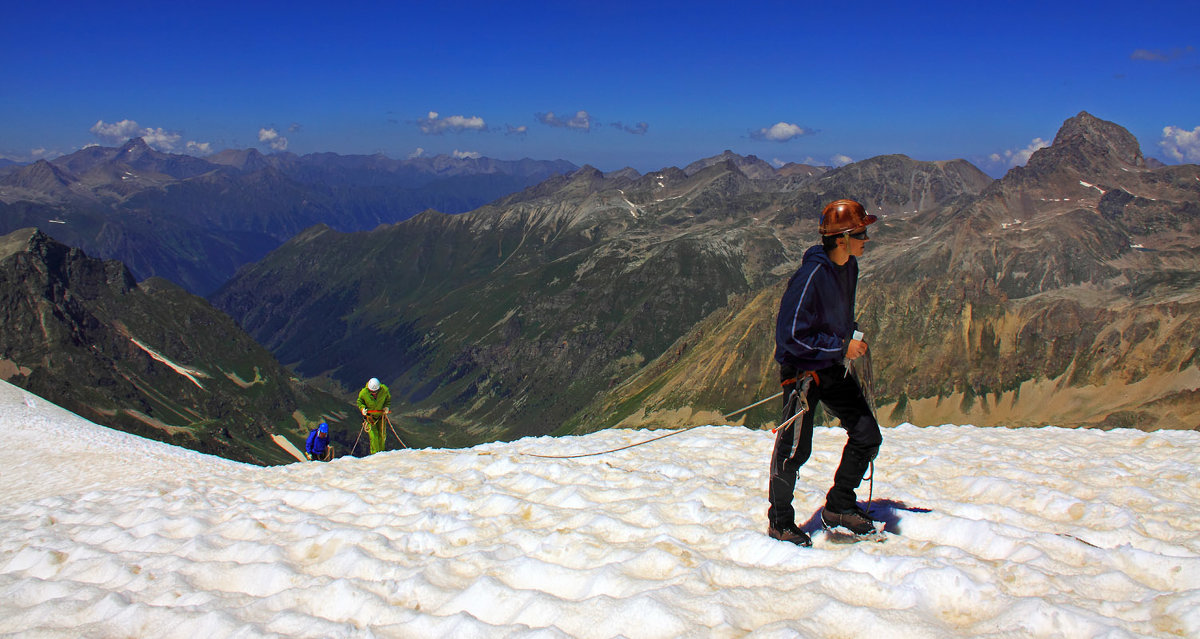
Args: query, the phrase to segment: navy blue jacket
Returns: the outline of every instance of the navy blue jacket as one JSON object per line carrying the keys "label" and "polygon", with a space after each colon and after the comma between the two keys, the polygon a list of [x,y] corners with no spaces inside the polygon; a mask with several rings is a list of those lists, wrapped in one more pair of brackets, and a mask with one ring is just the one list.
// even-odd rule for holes
{"label": "navy blue jacket", "polygon": [[309,433],[306,443],[305,452],[315,457],[319,457],[325,454],[328,443],[328,437],[324,438],[319,437],[318,432],[315,428]]}
{"label": "navy blue jacket", "polygon": [[841,361],[856,325],[854,318],[854,306],[858,272],[857,259],[851,255],[846,265],[846,284],[839,280],[835,266],[821,245],[816,245],[806,251],[800,267],[790,280],[781,301],[777,319],[775,359],[781,364],[790,366],[798,370],[819,370]]}

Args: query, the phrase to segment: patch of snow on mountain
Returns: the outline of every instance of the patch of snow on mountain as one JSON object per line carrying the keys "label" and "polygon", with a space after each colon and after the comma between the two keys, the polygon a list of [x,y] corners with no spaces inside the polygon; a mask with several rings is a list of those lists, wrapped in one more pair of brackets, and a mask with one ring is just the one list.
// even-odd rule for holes
{"label": "patch of snow on mountain", "polygon": [[201,371],[183,366],[175,363],[169,359],[153,350],[136,338],[130,337],[131,341],[154,359],[163,363],[181,375],[186,377],[202,390],[204,387],[196,378],[197,376],[204,377],[209,376]]}

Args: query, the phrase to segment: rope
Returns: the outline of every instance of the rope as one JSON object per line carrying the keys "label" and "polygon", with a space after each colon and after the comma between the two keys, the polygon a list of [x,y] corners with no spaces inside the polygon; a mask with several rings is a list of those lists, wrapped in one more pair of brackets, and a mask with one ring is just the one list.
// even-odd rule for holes
{"label": "rope", "polygon": [[[647,440],[605,451],[568,455],[542,455],[530,453],[524,453],[525,455],[538,458],[553,459],[570,459],[602,455],[611,453],[651,443],[672,436],[684,433],[706,425],[701,424],[676,431]],[[723,419],[729,419],[754,407],[782,396],[782,391],[773,396],[763,399],[737,410],[723,416]]]}
{"label": "rope", "polygon": [[[363,427],[359,429],[359,431],[354,444],[351,449],[351,455],[356,457],[357,447],[362,435],[362,434],[368,429],[364,421]],[[378,413],[383,411],[373,410],[368,410],[367,413]]]}
{"label": "rope", "polygon": [[389,427],[400,443],[405,449],[409,448],[403,441],[400,437],[396,431],[389,418],[387,413],[385,413],[384,418],[387,423]]}
{"label": "rope", "polygon": [[[848,369],[856,378],[872,416],[877,422],[874,392],[874,378],[870,349],[861,356],[855,360],[850,361]],[[869,494],[866,512],[870,519],[871,502],[873,498],[874,461],[872,458],[869,465],[870,475],[866,478],[869,482]]]}
{"label": "rope", "polygon": [[868,496],[866,512],[869,520],[870,518],[871,505],[873,498],[873,488],[874,470],[873,459],[870,462],[870,476],[868,477],[869,485],[869,496]]}

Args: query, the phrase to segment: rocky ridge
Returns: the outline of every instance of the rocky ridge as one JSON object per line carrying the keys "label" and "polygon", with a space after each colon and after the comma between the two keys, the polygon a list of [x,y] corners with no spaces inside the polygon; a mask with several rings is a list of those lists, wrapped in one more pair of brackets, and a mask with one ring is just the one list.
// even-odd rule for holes
{"label": "rocky ridge", "polygon": [[[36,229],[23,229],[0,238],[0,377],[97,423],[155,439],[241,461],[265,465],[294,461],[268,437],[277,433],[298,441],[316,421],[346,417],[344,402],[297,381],[225,315],[166,280],[154,278],[138,283],[120,261],[92,259],[80,250],[62,245]],[[47,434],[47,445],[53,445],[53,434]]]}

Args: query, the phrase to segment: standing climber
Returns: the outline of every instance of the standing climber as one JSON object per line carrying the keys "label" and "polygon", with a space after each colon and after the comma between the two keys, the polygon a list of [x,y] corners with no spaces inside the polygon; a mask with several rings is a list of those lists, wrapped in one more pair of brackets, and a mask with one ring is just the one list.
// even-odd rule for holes
{"label": "standing climber", "polygon": [[357,404],[363,417],[363,429],[369,434],[370,442],[370,455],[383,451],[385,446],[385,436],[384,423],[390,411],[391,398],[389,389],[376,378],[371,378],[363,389],[358,393]]}
{"label": "standing climber", "polygon": [[857,379],[846,371],[846,363],[864,355],[868,348],[854,318],[859,259],[868,240],[867,227],[878,219],[856,201],[843,199],[832,202],[824,208],[819,226],[822,243],[809,248],[782,297],[777,321],[775,358],[779,364],[785,404],[783,419],[787,420],[804,408],[805,414],[778,430],[771,461],[769,487],[768,533],[771,537],[803,546],[811,545],[810,537],[796,526],[793,499],[798,470],[810,457],[813,432],[813,410],[818,401],[839,420],[849,437],[822,512],[823,523],[829,527],[841,526],[860,536],[876,530],[868,514],[857,504],[855,491],[882,443],[880,430]]}

